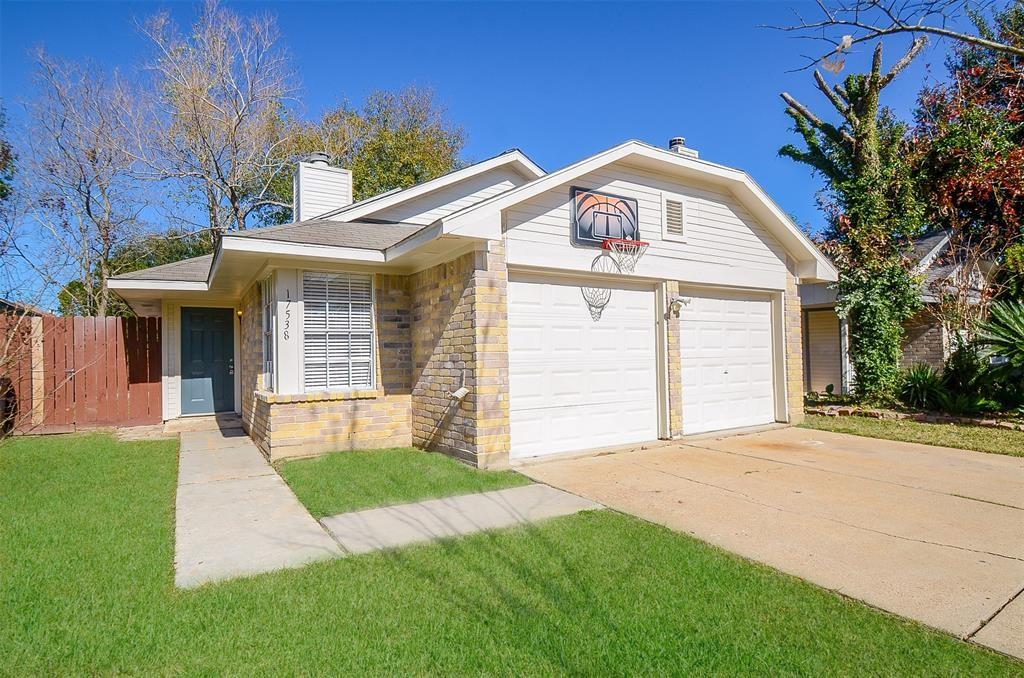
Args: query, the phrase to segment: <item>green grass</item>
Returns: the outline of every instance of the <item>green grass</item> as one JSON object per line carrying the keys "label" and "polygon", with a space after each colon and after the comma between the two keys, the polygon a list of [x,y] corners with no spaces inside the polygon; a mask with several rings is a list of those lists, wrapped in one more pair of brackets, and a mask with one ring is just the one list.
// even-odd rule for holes
{"label": "green grass", "polygon": [[173,442],[118,443],[107,436],[18,439],[0,448],[0,673],[11,675],[153,674],[159,675],[398,674],[724,674],[1021,675],[1022,664],[893,617],[658,527],[609,511],[586,513],[525,527],[372,555],[342,559],[183,592],[172,587],[176,455]]}
{"label": "green grass", "polygon": [[1024,432],[957,424],[935,424],[901,420],[876,419],[856,416],[830,417],[819,415],[808,415],[801,426],[804,428],[850,434],[868,437],[946,447],[1015,456],[1024,456]]}
{"label": "green grass", "polygon": [[445,455],[408,448],[381,450],[340,452],[316,458],[282,462],[279,466],[280,473],[314,516],[321,517],[367,508],[414,502],[427,499],[501,489],[531,483],[528,478],[512,471],[480,471]]}

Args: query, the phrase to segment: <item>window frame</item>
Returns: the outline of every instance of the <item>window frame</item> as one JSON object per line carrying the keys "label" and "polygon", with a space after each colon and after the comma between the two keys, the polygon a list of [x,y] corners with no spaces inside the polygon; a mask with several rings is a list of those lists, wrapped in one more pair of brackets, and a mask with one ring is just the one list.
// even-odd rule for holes
{"label": "window frame", "polygon": [[[688,216],[689,210],[687,202],[687,196],[673,192],[661,191],[661,223],[662,239],[668,241],[684,243],[687,241],[688,223]],[[677,234],[669,232],[668,225],[667,204],[669,201],[678,202],[681,206],[681,233]]]}
{"label": "window frame", "polygon": [[[301,341],[298,350],[299,376],[299,389],[301,393],[333,392],[338,393],[372,390],[378,389],[378,368],[379,353],[377,344],[378,336],[376,293],[376,274],[359,271],[311,269],[299,269],[297,273],[299,278],[299,324]],[[307,274],[319,274],[331,276],[362,276],[368,278],[370,283],[370,329],[354,332],[358,334],[368,334],[370,338],[369,384],[356,386],[330,387],[329,366],[325,388],[307,387],[306,382],[306,278]],[[325,342],[331,333],[325,330]],[[345,334],[354,334],[349,329]],[[330,364],[329,359],[326,364]]]}

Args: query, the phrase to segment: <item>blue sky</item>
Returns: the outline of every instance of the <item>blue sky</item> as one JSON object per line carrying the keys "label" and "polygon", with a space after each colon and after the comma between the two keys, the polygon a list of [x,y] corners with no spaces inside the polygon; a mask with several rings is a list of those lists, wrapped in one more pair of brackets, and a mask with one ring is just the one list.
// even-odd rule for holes
{"label": "blue sky", "polygon": [[[303,115],[313,118],[344,98],[358,104],[374,88],[393,89],[412,84],[433,87],[453,120],[467,130],[466,160],[483,159],[511,147],[520,147],[546,170],[553,170],[632,137],[662,146],[673,135],[682,135],[704,158],[747,170],[798,222],[817,228],[822,222],[813,198],[821,183],[806,168],[776,155],[779,146],[794,139],[778,92],[788,90],[824,116],[831,111],[806,72],[786,72],[801,65],[800,52],[818,47],[757,26],[790,22],[793,8],[813,16],[813,3],[779,2],[578,3],[334,2],[229,2],[240,13],[267,12],[275,14],[302,84]],[[4,2],[0,3],[0,89],[13,126],[24,120],[20,104],[31,95],[31,62],[26,52],[39,44],[60,57],[91,60],[130,72],[148,46],[133,23],[164,7],[186,25],[197,10],[194,2]],[[916,91],[930,70],[941,75],[945,44],[934,45],[885,92],[885,102],[906,116],[912,111]],[[847,66],[864,67],[867,53],[853,55]],[[890,47],[887,63],[897,57],[897,43]]]}

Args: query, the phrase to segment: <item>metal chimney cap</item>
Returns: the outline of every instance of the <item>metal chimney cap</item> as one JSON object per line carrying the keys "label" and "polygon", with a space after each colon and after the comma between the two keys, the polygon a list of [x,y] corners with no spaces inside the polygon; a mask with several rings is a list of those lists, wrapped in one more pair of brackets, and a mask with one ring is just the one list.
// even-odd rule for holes
{"label": "metal chimney cap", "polygon": [[669,141],[669,149],[673,151],[679,151],[683,148],[685,148],[685,138],[681,136],[672,137]]}
{"label": "metal chimney cap", "polygon": [[328,165],[330,162],[330,156],[328,153],[321,151],[313,152],[308,155],[305,161],[311,164],[317,164]]}

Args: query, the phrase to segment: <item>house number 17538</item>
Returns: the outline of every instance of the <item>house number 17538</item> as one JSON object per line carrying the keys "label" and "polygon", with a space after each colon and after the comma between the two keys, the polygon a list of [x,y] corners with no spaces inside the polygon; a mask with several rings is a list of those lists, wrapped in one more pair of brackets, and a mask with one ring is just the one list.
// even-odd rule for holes
{"label": "house number 17538", "polygon": [[291,307],[290,290],[286,290],[286,304],[284,316],[283,335],[283,340],[288,340],[290,335],[291,313]]}

